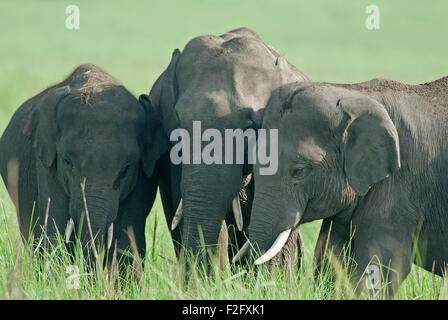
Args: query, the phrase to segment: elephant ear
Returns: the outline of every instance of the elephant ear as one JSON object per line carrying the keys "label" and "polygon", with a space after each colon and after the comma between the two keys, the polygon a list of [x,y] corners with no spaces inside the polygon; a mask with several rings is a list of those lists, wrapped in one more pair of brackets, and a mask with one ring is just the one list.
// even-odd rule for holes
{"label": "elephant ear", "polygon": [[401,167],[400,159],[399,140],[396,128],[385,109],[383,105],[372,99],[367,97],[351,97],[339,99],[338,104],[349,118],[348,123],[344,130],[343,137],[344,170],[350,185],[360,196],[365,195],[373,185],[381,181],[397,170]]}
{"label": "elephant ear", "polygon": [[139,97],[139,101],[146,111],[146,129],[144,135],[144,142],[142,160],[142,164],[145,174],[149,177],[153,175],[156,163],[160,156],[167,152],[170,148],[169,140],[167,138],[164,132],[160,117],[153,105],[149,96],[147,95],[142,95]]}
{"label": "elephant ear", "polygon": [[39,159],[46,168],[51,167],[56,157],[56,139],[58,128],[56,118],[57,109],[62,99],[70,93],[70,87],[66,86],[54,89],[53,89],[48,92],[38,101],[33,110],[24,129],[23,133],[33,141],[33,146]]}
{"label": "elephant ear", "polygon": [[154,91],[160,91],[160,95],[153,95],[153,90],[151,90],[150,96],[155,108],[161,117],[162,125],[164,130],[168,137],[172,131],[178,127],[178,121],[175,112],[175,107],[178,97],[178,93],[176,73],[176,66],[181,54],[180,49],[175,49],[172,55],[171,61],[169,65],[162,75],[160,83],[156,83],[161,89],[154,88]]}
{"label": "elephant ear", "polygon": [[146,110],[147,118],[146,130],[142,162],[144,171],[147,176],[152,176],[155,165],[160,156],[169,151],[171,146],[169,139],[171,131],[178,127],[178,122],[175,113],[175,106],[178,94],[177,90],[176,69],[177,62],[180,56],[181,52],[177,49],[173,52],[170,64],[167,68],[157,80],[151,90],[150,95],[141,95],[139,101]]}

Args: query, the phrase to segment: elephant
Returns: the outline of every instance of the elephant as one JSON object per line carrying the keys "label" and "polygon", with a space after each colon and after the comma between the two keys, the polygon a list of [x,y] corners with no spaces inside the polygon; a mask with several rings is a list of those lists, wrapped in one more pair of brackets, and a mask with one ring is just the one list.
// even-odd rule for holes
{"label": "elephant", "polygon": [[[160,157],[155,165],[160,175],[159,186],[164,209],[168,224],[173,226],[172,236],[178,256],[182,248],[196,256],[200,255],[205,246],[211,248],[217,244],[222,221],[225,221],[229,229],[229,258],[233,259],[236,252],[235,248],[246,241],[246,234],[250,219],[251,195],[250,191],[254,183],[250,181],[252,166],[246,162],[240,164],[206,163],[176,164],[171,161],[170,152],[174,149],[170,136],[174,129],[182,128],[193,135],[193,121],[200,121],[203,131],[212,128],[218,130],[223,136],[226,129],[260,128],[264,109],[272,90],[282,84],[297,81],[309,81],[306,77],[273,48],[263,42],[255,32],[247,28],[239,28],[219,36],[205,35],[199,36],[189,41],[182,52],[177,49],[173,52],[170,64],[154,84],[149,94],[139,97],[142,103],[157,110],[160,126],[156,135],[165,139],[165,143],[159,143],[149,154],[159,153]],[[240,193],[245,193],[244,188],[249,196],[243,200]]]}
{"label": "elephant", "polygon": [[39,239],[43,233],[51,242],[59,233],[64,235],[69,251],[77,234],[87,254],[97,256],[99,246],[117,249],[117,259],[126,258],[130,245],[129,232],[133,234],[138,254],[143,258],[145,251],[144,231],[146,218],[153,204],[157,190],[157,179],[155,174],[145,175],[143,169],[145,162],[152,160],[148,155],[144,156],[151,142],[147,133],[153,123],[151,115],[122,84],[95,65],[84,64],[77,67],[67,79],[43,91],[25,102],[15,113],[0,140],[0,172],[17,212],[21,234],[24,240]]}
{"label": "elephant", "polygon": [[382,288],[387,297],[393,297],[414,263],[438,275],[443,275],[448,258],[448,198],[446,194],[448,189],[448,76],[435,81],[419,85],[410,85],[384,78],[380,78],[356,84],[338,84],[315,82],[286,84],[274,90],[266,108],[262,128],[278,130],[278,171],[272,175],[259,175],[260,164],[254,164],[255,190],[249,230],[249,241],[255,249],[251,250],[252,262],[259,265],[267,261],[281,249],[288,234],[302,223],[324,219],[315,249],[316,266],[328,261],[326,253],[331,252],[340,259],[350,250],[349,255],[355,262],[356,271],[352,279],[358,286],[359,293]]}

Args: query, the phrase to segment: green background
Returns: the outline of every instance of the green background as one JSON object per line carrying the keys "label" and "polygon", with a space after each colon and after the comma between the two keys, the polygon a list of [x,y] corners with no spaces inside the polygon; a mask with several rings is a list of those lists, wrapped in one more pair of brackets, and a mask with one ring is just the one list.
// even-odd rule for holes
{"label": "green background", "polygon": [[[0,133],[4,130],[14,111],[27,99],[49,86],[62,80],[80,63],[94,63],[121,81],[135,95],[148,92],[156,79],[169,63],[172,51],[176,48],[182,49],[191,38],[204,34],[220,34],[244,25],[256,31],[264,41],[286,55],[287,59],[312,80],[319,81],[352,83],[383,77],[414,84],[427,82],[448,75],[448,2],[444,0],[421,1],[389,0],[355,0],[321,1],[300,0],[280,1],[248,0],[126,1],[1,0],[0,5]],[[153,274],[159,274],[158,291],[146,288],[112,297],[193,298],[318,298],[327,297],[318,289],[311,294],[299,284],[294,284],[294,290],[285,291],[280,283],[269,295],[258,287],[233,286],[222,291],[208,285],[185,292],[179,291],[163,279],[171,277],[164,268],[162,262],[155,260]],[[9,274],[16,267],[12,258],[19,235],[13,207],[2,184],[0,191],[3,211],[0,217],[0,228],[5,228],[0,235],[0,298],[11,298]],[[148,250],[173,259],[173,253],[159,202],[157,202],[148,221]],[[38,285],[31,282],[23,285],[26,298],[104,297],[103,290],[89,289],[74,296],[61,289],[55,291],[54,284],[37,276]],[[437,293],[428,290],[415,267],[401,297],[406,298],[438,298]],[[80,30],[68,30],[65,26],[66,8],[71,3],[80,7]],[[319,221],[302,227],[307,248],[307,257],[310,262],[319,225]],[[364,23],[368,15],[365,10],[372,3],[380,8],[380,30],[367,30]],[[152,235],[157,216],[157,237]],[[155,286],[151,277],[147,285]],[[423,273],[430,282],[434,279]]]}

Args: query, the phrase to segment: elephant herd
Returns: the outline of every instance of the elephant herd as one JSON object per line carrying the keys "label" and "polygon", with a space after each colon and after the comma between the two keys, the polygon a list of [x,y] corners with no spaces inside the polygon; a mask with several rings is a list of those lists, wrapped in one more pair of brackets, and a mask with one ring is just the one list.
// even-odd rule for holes
{"label": "elephant herd", "polygon": [[[0,169],[3,180],[17,211],[21,234],[25,240],[37,239],[43,235],[51,239],[62,233],[69,248],[77,237],[88,248],[102,247],[116,251],[123,261],[130,262],[126,252],[134,240],[140,257],[145,255],[145,222],[159,190],[177,257],[188,252],[205,263],[204,248],[216,246],[222,229],[228,237],[228,256],[234,263],[261,264],[280,256],[290,261],[295,252],[303,253],[299,224],[324,219],[315,249],[316,269],[322,264],[331,252],[340,259],[349,254],[357,265],[355,282],[362,278],[368,266],[378,266],[383,283],[394,293],[414,263],[436,274],[443,275],[448,257],[448,77],[420,85],[409,85],[383,78],[355,84],[340,84],[312,82],[272,47],[266,44],[249,28],[240,28],[219,36],[207,35],[196,37],[187,44],[182,52],[176,49],[167,68],[159,77],[148,94],[141,94],[138,100],[118,81],[94,65],[81,65],[65,80],[47,89],[25,102],[14,115],[0,140]],[[194,136],[193,121],[200,121],[203,130],[212,129],[223,134],[228,129],[278,130],[278,140],[275,144],[266,139],[267,148],[278,153],[278,170],[272,175],[260,175],[260,163],[247,163],[247,144],[243,163],[190,163],[176,164],[171,161],[172,141],[169,135],[179,127]],[[420,253],[416,260],[415,249]]]}

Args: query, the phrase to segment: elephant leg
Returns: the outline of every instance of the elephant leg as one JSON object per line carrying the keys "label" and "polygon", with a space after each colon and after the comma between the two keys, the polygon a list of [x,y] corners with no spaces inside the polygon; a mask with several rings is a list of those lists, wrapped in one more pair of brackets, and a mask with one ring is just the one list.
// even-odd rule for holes
{"label": "elephant leg", "polygon": [[386,297],[391,298],[397,291],[399,286],[409,273],[411,269],[412,261],[412,231],[404,227],[391,226],[391,223],[379,223],[373,226],[371,225],[357,225],[357,229],[353,239],[354,243],[354,257],[357,267],[354,279],[358,293],[366,289],[371,290],[378,290],[382,288],[386,289]]}
{"label": "elephant leg", "polygon": [[157,165],[157,169],[159,173],[159,189],[165,216],[169,230],[170,230],[175,253],[178,259],[182,246],[182,241],[181,237],[182,231],[182,220],[179,225],[175,230],[171,230],[171,224],[181,199],[180,182],[181,184],[182,166],[180,165],[173,165],[170,160],[168,152],[160,158]]}
{"label": "elephant leg", "polygon": [[323,220],[321,228],[314,251],[314,260],[316,268],[315,277],[317,278],[319,274],[328,264],[330,255],[334,256],[342,265],[343,260],[347,252],[351,248],[350,227],[339,223],[330,218],[328,218]]}
{"label": "elephant leg", "polygon": [[[142,260],[145,255],[146,248],[145,231],[146,219],[150,212],[154,202],[157,192],[157,177],[155,176],[148,178],[140,168],[139,175],[136,186],[126,199],[120,205],[117,217],[114,223],[114,234],[112,248],[116,245],[118,250],[117,257],[118,261],[123,262],[124,266],[133,263],[134,259],[130,258],[128,249],[133,255],[138,254]],[[109,255],[109,262],[112,258],[112,255]]]}

